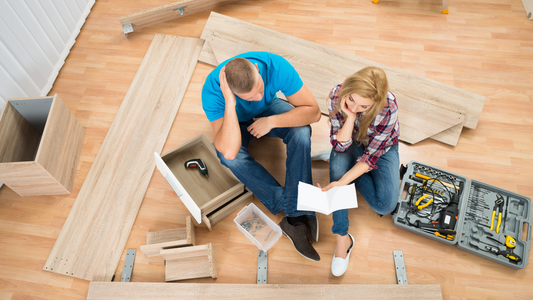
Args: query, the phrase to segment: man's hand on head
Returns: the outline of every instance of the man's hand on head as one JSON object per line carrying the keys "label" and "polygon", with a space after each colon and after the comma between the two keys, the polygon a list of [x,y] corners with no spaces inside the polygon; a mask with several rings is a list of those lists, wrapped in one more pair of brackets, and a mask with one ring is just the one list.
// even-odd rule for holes
{"label": "man's hand on head", "polygon": [[275,127],[272,121],[272,118],[266,117],[262,117],[264,118],[254,118],[254,123],[251,124],[247,129],[254,137],[259,138],[267,134]]}
{"label": "man's hand on head", "polygon": [[221,70],[219,74],[220,87],[225,100],[226,101],[226,105],[231,105],[234,107],[236,104],[236,99],[234,94],[230,88],[227,82],[226,78],[225,69],[225,65]]}

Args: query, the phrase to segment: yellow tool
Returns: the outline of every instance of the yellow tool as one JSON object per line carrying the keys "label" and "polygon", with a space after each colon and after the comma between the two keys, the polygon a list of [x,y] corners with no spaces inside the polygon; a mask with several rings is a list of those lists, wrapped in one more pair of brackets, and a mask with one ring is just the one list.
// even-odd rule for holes
{"label": "yellow tool", "polygon": [[417,199],[416,203],[415,201],[415,206],[417,206],[419,210],[421,210],[426,207],[430,205],[433,201],[433,198],[429,199],[425,204],[421,205],[419,205],[423,199],[429,197],[429,194],[424,194],[424,195]]}
{"label": "yellow tool", "polygon": [[419,173],[415,173],[415,176],[423,179],[433,181],[442,183],[445,186],[452,188],[459,189],[459,187],[457,187],[454,185],[447,182],[444,182],[440,180],[436,179],[433,178]]}
{"label": "yellow tool", "polygon": [[453,241],[455,237],[452,235],[446,235],[446,236],[438,232],[435,232],[435,235],[446,239],[452,241]]}
{"label": "yellow tool", "polygon": [[512,249],[514,249],[516,246],[516,241],[513,237],[509,236],[505,236],[505,243],[503,243],[496,239],[490,236],[488,238],[493,240],[501,244],[504,244],[507,248]]}
{"label": "yellow tool", "polygon": [[492,214],[490,230],[493,231],[494,223],[494,219],[496,215],[497,210],[498,212],[498,221],[496,227],[496,233],[499,233],[499,229],[501,224],[503,207],[504,200],[502,196],[498,194],[497,195],[497,200],[496,200],[494,205]]}

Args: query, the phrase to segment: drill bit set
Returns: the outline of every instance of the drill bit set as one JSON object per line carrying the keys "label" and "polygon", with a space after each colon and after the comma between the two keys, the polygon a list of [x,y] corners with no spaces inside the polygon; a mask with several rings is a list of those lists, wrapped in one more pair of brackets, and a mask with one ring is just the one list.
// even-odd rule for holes
{"label": "drill bit set", "polygon": [[472,180],[470,184],[470,192],[468,198],[468,210],[459,241],[458,246],[474,253],[485,252],[491,259],[516,268],[523,268],[527,263],[527,258],[530,247],[531,233],[531,202],[528,198]]}
{"label": "drill bit set", "polygon": [[527,264],[527,258],[531,243],[532,208],[530,199],[474,180],[469,180],[465,177],[412,160],[407,166],[404,172],[400,191],[401,195],[396,209],[393,213],[394,224],[399,227],[450,245],[455,245],[459,248],[516,269],[524,268]]}

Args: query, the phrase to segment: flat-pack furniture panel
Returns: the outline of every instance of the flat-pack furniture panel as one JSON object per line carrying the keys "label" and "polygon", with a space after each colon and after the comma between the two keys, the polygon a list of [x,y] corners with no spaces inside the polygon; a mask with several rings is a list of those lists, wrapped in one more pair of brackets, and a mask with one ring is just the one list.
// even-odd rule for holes
{"label": "flat-pack furniture panel", "polygon": [[184,0],[163,5],[139,12],[120,17],[119,20],[123,28],[126,35],[136,30],[152,25],[168,21],[200,12],[208,10],[212,10],[219,7],[239,0]]}
{"label": "flat-pack furniture panel", "polygon": [[54,97],[19,99],[12,99],[8,101],[0,119],[0,180],[21,196],[54,195],[71,193],[85,135],[85,131],[57,93]]}
{"label": "flat-pack furniture panel", "polygon": [[140,283],[91,282],[88,293],[87,300],[141,300],[218,299],[255,300],[277,300],[281,299],[304,300],[364,299],[371,300],[393,299],[398,300],[437,300],[442,299],[441,287],[437,284],[425,285],[371,284],[238,284],[208,283],[181,283],[177,284],[159,283]]}
{"label": "flat-pack furniture panel", "polygon": [[146,245],[141,245],[140,249],[147,257],[151,257],[160,255],[160,251],[164,249],[169,249],[187,246],[195,246],[195,226],[192,221],[190,216],[186,216],[186,226],[187,227],[147,233]]}
{"label": "flat-pack furniture panel", "polygon": [[217,278],[217,274],[215,254],[211,243],[207,243],[209,244],[203,245],[172,249],[161,250],[160,254],[165,260],[165,281],[171,281],[208,277]]}
{"label": "flat-pack furniture panel", "polygon": [[[221,164],[216,154],[215,148],[202,134],[179,146],[165,153],[160,157],[154,153],[157,167],[191,213],[196,223],[204,225],[210,230],[212,225],[219,221],[232,212],[231,208],[236,209],[235,204],[229,205],[230,202],[240,202],[250,198],[250,194],[246,194],[244,185],[234,176],[232,172]],[[208,171],[207,176],[199,172],[198,168],[187,168],[185,163],[193,159],[201,159],[205,164]],[[223,205],[225,216],[220,212]]]}
{"label": "flat-pack furniture panel", "polygon": [[114,274],[154,170],[153,153],[161,151],[165,142],[193,73],[203,42],[197,39],[156,34],[141,64],[109,130],[54,246],[44,266],[44,270],[88,280],[109,281]]}

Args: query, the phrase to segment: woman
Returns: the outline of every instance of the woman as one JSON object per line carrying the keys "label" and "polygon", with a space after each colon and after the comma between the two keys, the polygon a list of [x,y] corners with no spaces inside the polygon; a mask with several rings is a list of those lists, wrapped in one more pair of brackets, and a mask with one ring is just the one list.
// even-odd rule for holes
{"label": "woman", "polygon": [[[400,179],[399,170],[398,138],[399,136],[398,109],[395,97],[389,90],[388,83],[385,72],[381,69],[376,67],[367,67],[346,78],[344,82],[333,88],[327,101],[330,115],[330,140],[333,146],[330,156],[330,184],[321,190],[326,191],[333,187],[346,185],[353,182],[374,211],[381,215],[390,214],[394,209],[398,200]],[[348,232],[349,221],[347,209],[333,212],[333,223],[332,232],[336,234],[337,242],[331,268],[334,276],[342,276],[348,267],[350,253],[354,245],[354,238]]]}

